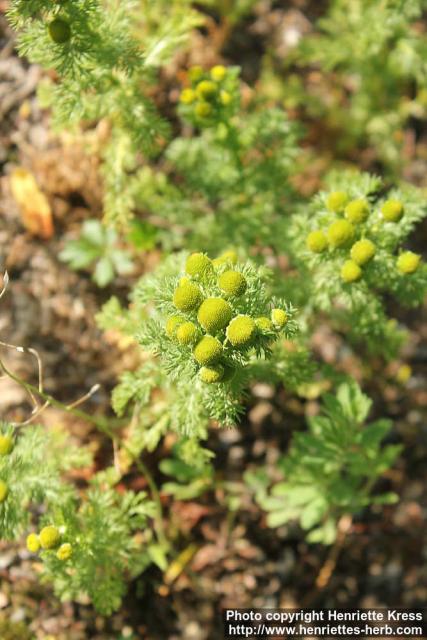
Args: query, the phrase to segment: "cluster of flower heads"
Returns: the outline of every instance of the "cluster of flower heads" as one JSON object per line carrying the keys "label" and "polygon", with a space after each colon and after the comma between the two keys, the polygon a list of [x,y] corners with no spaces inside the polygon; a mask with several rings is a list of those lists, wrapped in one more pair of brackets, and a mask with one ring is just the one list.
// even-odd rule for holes
{"label": "cluster of flower heads", "polygon": [[167,317],[165,325],[165,333],[170,340],[180,346],[196,365],[199,379],[205,384],[224,383],[232,379],[238,367],[244,364],[244,354],[253,350],[257,352],[268,350],[268,346],[289,323],[291,310],[266,303],[263,281],[249,264],[238,262],[237,254],[233,251],[228,251],[213,260],[203,253],[195,253],[189,256],[185,265],[186,275],[180,278],[173,292],[172,302],[176,313]]}
{"label": "cluster of flower heads", "polygon": [[49,525],[42,528],[38,534],[34,533],[29,534],[26,541],[27,548],[30,552],[35,554],[39,552],[40,550],[54,552],[58,560],[65,561],[69,560],[73,553],[72,545],[68,542],[63,542],[60,530],[55,525]]}
{"label": "cluster of flower heads", "polygon": [[[346,192],[340,191],[335,191],[328,194],[326,201],[326,209],[338,217],[325,228],[312,231],[307,235],[306,244],[310,252],[317,254],[328,252],[343,255],[344,259],[340,272],[342,280],[346,283],[352,283],[362,279],[364,268],[373,261],[377,253],[378,247],[376,240],[381,233],[381,224],[395,225],[405,216],[405,209],[401,200],[393,199],[386,200],[380,205],[379,214],[375,216],[376,220],[372,222],[373,207],[367,199],[361,198],[351,200]],[[420,266],[421,256],[410,251],[402,251],[395,258],[395,267],[400,274],[407,275],[415,273]]]}
{"label": "cluster of flower heads", "polygon": [[205,72],[200,66],[195,66],[190,69],[188,74],[191,86],[184,88],[180,94],[181,112],[182,116],[196,126],[203,127],[208,127],[227,120],[234,114],[239,103],[239,92],[238,77],[239,69],[235,67],[229,68],[218,65]]}

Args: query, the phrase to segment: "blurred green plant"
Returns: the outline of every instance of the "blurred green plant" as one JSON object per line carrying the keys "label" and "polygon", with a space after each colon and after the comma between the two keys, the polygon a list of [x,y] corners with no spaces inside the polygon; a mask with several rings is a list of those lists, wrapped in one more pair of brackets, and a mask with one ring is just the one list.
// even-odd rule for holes
{"label": "blurred green plant", "polygon": [[68,264],[74,270],[86,269],[94,265],[92,276],[93,281],[100,287],[104,287],[114,280],[115,275],[129,275],[134,268],[129,252],[119,247],[119,236],[112,227],[105,227],[99,220],[88,220],[83,223],[79,239],[67,241],[64,248],[59,255],[60,259]]}
{"label": "blurred green plant", "polygon": [[278,527],[293,521],[298,521],[303,529],[307,531],[307,541],[314,543],[331,544],[337,536],[337,523],[343,514],[356,515],[369,506],[375,504],[390,504],[397,501],[398,496],[391,492],[376,495],[373,491],[376,481],[387,472],[401,451],[401,445],[380,445],[392,428],[391,420],[381,419],[365,424],[372,403],[355,382],[340,384],[336,395],[324,394],[321,414],[308,418],[309,431],[294,434],[288,453],[277,463],[284,480],[271,485],[267,468],[245,473],[245,481],[254,490],[257,502],[267,513],[267,524],[272,527]]}
{"label": "blurred green plant", "polygon": [[[334,143],[339,154],[354,154],[357,148],[369,148],[391,172],[400,173],[404,129],[412,117],[424,121],[427,117],[427,68],[425,63],[427,46],[420,19],[427,6],[424,0],[334,0],[329,3],[326,13],[319,19],[315,31],[302,38],[298,46],[285,60],[291,73],[286,83],[285,104],[290,107],[300,106],[312,119],[325,121],[330,133],[328,137],[329,151]],[[313,68],[322,70],[322,80],[319,85],[318,78],[304,72]]]}

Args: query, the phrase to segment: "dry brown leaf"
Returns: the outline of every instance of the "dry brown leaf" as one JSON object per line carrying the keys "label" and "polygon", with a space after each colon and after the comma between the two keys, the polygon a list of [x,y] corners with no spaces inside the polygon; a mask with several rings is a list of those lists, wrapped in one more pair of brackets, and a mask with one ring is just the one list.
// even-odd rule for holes
{"label": "dry brown leaf", "polygon": [[39,188],[33,174],[23,167],[17,167],[12,173],[10,179],[11,191],[14,198],[20,207],[22,223],[28,232],[44,239],[48,239],[52,237],[54,231],[52,217],[52,212],[48,201],[46,197]]}

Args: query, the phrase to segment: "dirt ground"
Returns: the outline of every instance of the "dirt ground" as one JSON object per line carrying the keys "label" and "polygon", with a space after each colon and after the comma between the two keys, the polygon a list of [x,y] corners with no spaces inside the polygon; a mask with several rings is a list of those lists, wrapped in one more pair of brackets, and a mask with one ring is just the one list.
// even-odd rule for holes
{"label": "dirt ground", "polygon": [[[0,638],[22,640],[28,638],[64,640],[138,638],[153,640],[216,640],[222,638],[220,615],[222,607],[328,607],[379,606],[424,607],[427,600],[427,384],[426,312],[397,313],[412,329],[411,338],[401,358],[412,366],[413,376],[404,388],[393,380],[397,363],[384,370],[381,362],[375,363],[371,380],[364,388],[375,400],[375,413],[393,418],[394,427],[390,440],[404,444],[404,453],[383,483],[398,493],[401,500],[394,506],[372,508],[353,522],[329,581],[319,581],[319,573],[328,561],[330,549],[305,543],[297,526],[287,526],[271,532],[241,481],[243,472],[255,464],[273,462],[289,440],[290,431],[304,427],[304,414],[315,409],[316,401],[304,402],[291,397],[282,389],[272,389],[264,385],[256,386],[245,418],[238,431],[213,431],[209,442],[216,454],[216,473],[242,494],[243,506],[231,522],[220,490],[196,501],[168,503],[166,496],[163,503],[176,536],[178,552],[195,543],[197,550],[187,568],[169,585],[155,568],[131,584],[121,611],[107,619],[98,616],[88,602],[60,604],[47,586],[38,583],[38,566],[20,544],[0,543]],[[133,282],[151,259],[142,257],[131,279],[116,280],[113,287],[98,289],[86,272],[73,272],[57,259],[65,238],[74,236],[84,218],[102,216],[102,189],[97,158],[87,155],[82,145],[50,133],[49,114],[38,106],[34,91],[42,72],[17,57],[4,16],[0,13],[0,156],[1,174],[0,227],[0,271],[7,269],[11,281],[9,292],[0,302],[1,340],[36,349],[43,360],[45,389],[63,402],[72,402],[98,382],[102,389],[84,406],[88,411],[109,412],[109,394],[120,372],[135,365],[137,355],[101,332],[95,325],[94,315],[113,293],[124,302]],[[35,178],[52,211],[52,234],[43,238],[27,229],[22,211],[11,194],[10,176],[17,167],[27,169]],[[250,82],[267,38],[275,39],[280,16],[274,16],[262,26],[245,23],[238,33],[229,33],[222,50],[229,63],[243,63],[243,76]],[[321,325],[313,339],[313,348],[339,368],[358,377],[362,363]],[[59,420],[78,442],[96,441],[100,461],[110,462],[111,453],[91,427],[49,408],[41,418],[48,428]],[[0,416],[21,420],[31,409],[24,391],[8,380],[0,380]],[[36,381],[35,360],[8,349],[4,354],[9,367],[28,380]],[[321,3],[294,2],[285,18],[310,23],[320,9]],[[417,159],[406,176],[419,184],[422,173]],[[415,245],[425,246],[427,231],[425,226],[417,235]]]}

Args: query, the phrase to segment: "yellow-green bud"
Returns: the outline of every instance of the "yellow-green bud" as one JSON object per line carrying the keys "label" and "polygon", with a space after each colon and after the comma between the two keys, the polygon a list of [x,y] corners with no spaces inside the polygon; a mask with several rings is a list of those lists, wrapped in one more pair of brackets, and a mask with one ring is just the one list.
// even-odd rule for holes
{"label": "yellow-green bud", "polygon": [[209,366],[218,362],[223,352],[222,345],[217,339],[211,336],[204,336],[196,346],[193,353],[195,359],[201,366]]}
{"label": "yellow-green bud", "polygon": [[306,240],[306,244],[309,250],[315,253],[321,253],[326,249],[327,245],[327,238],[324,232],[320,230],[317,230],[312,232],[308,235]]}
{"label": "yellow-green bud", "polygon": [[199,376],[202,381],[209,384],[216,383],[220,382],[223,378],[224,374],[224,368],[219,365],[215,367],[202,367],[199,372]]}
{"label": "yellow-green bud", "polygon": [[231,94],[227,91],[223,90],[221,90],[220,95],[220,101],[223,106],[227,106],[231,103],[232,99],[232,98]]}
{"label": "yellow-green bud", "polygon": [[48,31],[51,38],[55,43],[59,44],[63,44],[69,41],[71,37],[71,28],[68,22],[61,18],[57,18],[49,23],[48,27]]}
{"label": "yellow-green bud", "polygon": [[265,316],[262,316],[255,319],[255,323],[258,329],[262,332],[266,332],[266,333],[274,331],[274,327],[273,323],[269,318]]}
{"label": "yellow-green bud", "polygon": [[36,553],[39,551],[40,547],[40,543],[38,535],[34,533],[32,533],[27,536],[26,542],[26,546],[28,550],[32,553]]}
{"label": "yellow-green bud", "polygon": [[199,331],[197,327],[193,322],[187,321],[180,325],[176,333],[176,337],[179,343],[183,345],[190,345],[194,344],[197,340],[199,335]]}
{"label": "yellow-green bud", "polygon": [[12,437],[8,435],[0,434],[0,455],[4,456],[10,454],[13,448],[13,441]]}
{"label": "yellow-green bud", "polygon": [[187,258],[186,265],[186,273],[194,277],[202,277],[210,270],[212,266],[212,262],[209,257],[202,253],[193,253]]}
{"label": "yellow-green bud", "polygon": [[167,320],[165,330],[168,337],[172,339],[172,338],[176,337],[176,333],[179,326],[184,322],[184,318],[183,318],[179,316],[172,316]]}
{"label": "yellow-green bud", "polygon": [[59,544],[60,538],[60,533],[57,527],[53,526],[54,525],[50,525],[45,527],[40,531],[39,538],[42,549],[50,549],[55,548]]}
{"label": "yellow-green bud", "polygon": [[369,214],[369,206],[367,201],[363,199],[359,199],[351,201],[346,207],[344,214],[347,219],[352,223],[357,224],[364,222],[367,218]]}
{"label": "yellow-green bud", "polygon": [[374,243],[367,239],[362,239],[355,243],[352,247],[350,253],[351,257],[354,262],[360,266],[362,266],[369,262],[372,259],[376,252],[376,248]]}
{"label": "yellow-green bud", "polygon": [[352,224],[346,220],[337,220],[330,225],[327,231],[328,241],[332,247],[340,247],[344,245],[349,242],[352,238],[354,234],[354,228]]}
{"label": "yellow-green bud", "polygon": [[180,98],[180,102],[183,104],[190,104],[194,102],[196,98],[196,94],[194,90],[189,88],[185,88],[181,93]]}
{"label": "yellow-green bud", "polygon": [[56,554],[57,558],[62,561],[65,561],[72,557],[73,552],[72,545],[69,543],[63,543],[59,548]]}
{"label": "yellow-green bud", "polygon": [[389,222],[398,222],[401,218],[403,214],[404,210],[402,202],[395,200],[388,200],[381,206],[381,212],[384,219]]}
{"label": "yellow-green bud", "polygon": [[251,317],[243,315],[239,315],[231,321],[227,328],[226,335],[231,344],[236,347],[242,347],[250,344],[256,331],[256,326],[255,322]]}
{"label": "yellow-green bud", "polygon": [[348,201],[348,197],[346,193],[341,191],[337,191],[335,192],[331,192],[328,196],[326,200],[326,205],[328,209],[333,212],[337,213],[343,210]]}
{"label": "yellow-green bud", "polygon": [[199,98],[203,100],[207,100],[211,99],[216,95],[218,90],[217,86],[214,82],[207,80],[203,80],[198,84],[196,88],[196,92]]}
{"label": "yellow-green bud", "polygon": [[411,274],[415,272],[418,268],[421,260],[421,256],[410,251],[406,251],[399,255],[397,259],[397,269],[403,274]]}
{"label": "yellow-green bud", "polygon": [[4,502],[6,499],[8,495],[9,491],[7,484],[2,480],[0,480],[0,503]]}
{"label": "yellow-green bud", "polygon": [[411,377],[412,373],[412,369],[410,365],[406,364],[402,364],[398,369],[395,376],[396,380],[401,384],[406,384],[409,380]]}
{"label": "yellow-green bud", "polygon": [[191,81],[195,82],[201,78],[203,74],[203,69],[200,65],[196,65],[190,68],[188,73]]}
{"label": "yellow-green bud", "polygon": [[222,81],[224,78],[226,74],[226,68],[222,65],[216,65],[211,69],[210,74],[212,79],[218,82]]}
{"label": "yellow-green bud", "polygon": [[211,114],[212,110],[212,108],[210,104],[206,102],[199,102],[195,105],[194,112],[197,117],[203,118],[207,117]]}
{"label": "yellow-green bud", "polygon": [[198,308],[202,301],[202,293],[197,285],[187,280],[185,281],[181,280],[179,285],[176,289],[173,296],[173,304],[179,311],[188,312]]}
{"label": "yellow-green bud", "polygon": [[197,317],[200,324],[208,333],[215,334],[225,328],[232,317],[232,308],[229,303],[221,298],[209,298],[204,300],[199,309]]}
{"label": "yellow-green bud", "polygon": [[359,265],[352,260],[347,260],[342,267],[341,272],[341,276],[344,282],[349,283],[355,282],[360,279],[362,275],[362,271]]}
{"label": "yellow-green bud", "polygon": [[213,260],[213,264],[216,268],[224,264],[229,263],[233,265],[238,263],[238,258],[237,254],[235,250],[228,250]]}
{"label": "yellow-green bud", "polygon": [[287,322],[288,318],[287,314],[284,310],[276,308],[271,311],[271,318],[273,323],[276,328],[281,329],[284,327]]}
{"label": "yellow-green bud", "polygon": [[232,270],[228,270],[223,273],[219,276],[218,283],[220,288],[226,295],[236,297],[241,296],[245,291],[247,287],[247,283],[245,278],[240,272]]}

